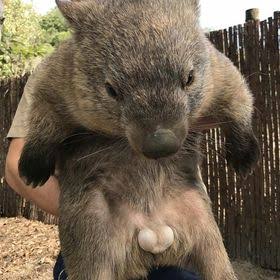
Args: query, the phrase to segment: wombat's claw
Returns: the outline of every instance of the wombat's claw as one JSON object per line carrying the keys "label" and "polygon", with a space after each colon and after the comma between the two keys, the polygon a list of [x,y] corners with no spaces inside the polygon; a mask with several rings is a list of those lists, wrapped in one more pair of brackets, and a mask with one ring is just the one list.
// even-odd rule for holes
{"label": "wombat's claw", "polygon": [[239,173],[242,178],[243,179],[245,180],[249,178],[248,177],[253,175],[254,173],[254,169],[252,168],[247,171],[241,171],[243,170],[239,171],[238,175]]}
{"label": "wombat's claw", "polygon": [[138,242],[140,247],[144,250],[151,253],[156,254],[164,252],[166,250],[173,244],[174,240],[174,233],[172,229],[168,226],[159,226],[156,231],[154,231],[148,228],[140,230],[139,234],[138,235]]}
{"label": "wombat's claw", "polygon": [[238,177],[243,178],[241,179],[246,180],[250,174],[251,172],[251,168],[245,166],[239,165],[238,166],[236,165],[231,164],[231,165],[234,169]]}
{"label": "wombat's claw", "polygon": [[249,175],[250,174],[244,173],[245,174],[241,173],[240,175],[243,180],[247,180],[247,179]]}

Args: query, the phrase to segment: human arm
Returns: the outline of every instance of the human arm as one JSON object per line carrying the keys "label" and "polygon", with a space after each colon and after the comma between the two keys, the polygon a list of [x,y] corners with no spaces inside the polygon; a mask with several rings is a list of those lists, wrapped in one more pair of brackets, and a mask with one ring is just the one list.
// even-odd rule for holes
{"label": "human arm", "polygon": [[6,159],[5,174],[5,178],[9,186],[20,195],[26,199],[33,202],[40,208],[51,214],[58,216],[59,187],[56,179],[53,176],[43,187],[36,189],[32,189],[31,187],[27,187],[21,179],[18,172],[18,164],[22,151],[27,133],[27,120],[33,92],[34,77],[36,77],[37,70],[36,69],[29,79],[26,85],[11,126],[7,137],[10,142],[10,144]]}
{"label": "human arm", "polygon": [[18,172],[18,162],[25,142],[23,138],[12,138],[11,141],[6,160],[5,173],[5,178],[10,187],[20,195],[26,199],[33,202],[40,208],[48,213],[58,216],[59,200],[59,187],[56,179],[53,175],[42,187],[34,189],[25,185],[21,179]]}

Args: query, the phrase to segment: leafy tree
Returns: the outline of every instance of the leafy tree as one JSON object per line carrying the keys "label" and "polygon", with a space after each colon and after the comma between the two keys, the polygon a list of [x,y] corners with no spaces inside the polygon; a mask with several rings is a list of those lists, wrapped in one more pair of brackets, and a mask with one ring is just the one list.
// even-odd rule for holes
{"label": "leafy tree", "polygon": [[67,25],[63,17],[57,8],[55,8],[48,13],[40,19],[40,25],[44,33],[45,38],[46,42],[53,46],[53,47],[57,46],[60,41],[65,39],[68,37],[70,33]]}
{"label": "leafy tree", "polygon": [[0,43],[0,78],[20,75],[24,73],[24,72],[32,70],[34,66],[39,62],[42,57],[51,52],[58,43],[60,41],[68,36],[67,28],[62,18],[57,10],[54,10],[45,16],[41,16],[33,10],[32,5],[23,3],[21,0],[4,0],[5,11],[4,12],[5,17],[4,26],[2,32],[2,40]]}
{"label": "leafy tree", "polygon": [[0,0],[0,40],[1,42],[2,34],[2,27],[4,20],[4,14],[3,16],[4,9],[3,2],[4,1]]}

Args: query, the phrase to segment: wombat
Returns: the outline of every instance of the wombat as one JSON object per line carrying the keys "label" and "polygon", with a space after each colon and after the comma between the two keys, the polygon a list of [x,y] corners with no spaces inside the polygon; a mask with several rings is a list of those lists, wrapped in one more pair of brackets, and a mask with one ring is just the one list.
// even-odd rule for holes
{"label": "wombat", "polygon": [[72,38],[62,44],[44,63],[37,75],[32,106],[30,113],[29,131],[19,164],[20,174],[28,185],[36,186],[44,184],[57,168],[61,188],[59,229],[62,251],[69,279],[82,280],[121,280],[145,278],[152,267],[170,265],[185,268],[192,265],[205,280],[231,280],[236,279],[211,210],[210,200],[201,187],[197,166],[199,162],[199,136],[191,128],[199,118],[210,116],[223,124],[226,140],[227,158],[238,173],[247,174],[258,159],[258,145],[252,129],[253,98],[242,76],[229,60],[212,46],[199,26],[199,5],[197,0],[141,0],[67,1],[57,0],[58,7],[69,22],[74,32]]}

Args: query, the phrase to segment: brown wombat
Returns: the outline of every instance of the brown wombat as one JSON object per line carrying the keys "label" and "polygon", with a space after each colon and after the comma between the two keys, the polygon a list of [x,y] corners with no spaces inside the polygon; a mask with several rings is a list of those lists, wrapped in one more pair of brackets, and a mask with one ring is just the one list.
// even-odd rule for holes
{"label": "brown wombat", "polygon": [[58,167],[61,190],[59,230],[62,250],[69,279],[82,280],[121,280],[145,278],[152,266],[174,265],[182,267],[193,266],[206,280],[231,280],[236,279],[224,247],[221,236],[212,214],[210,202],[207,195],[199,185],[200,180],[197,166],[199,159],[199,137],[190,128],[199,117],[211,116],[222,122],[226,137],[227,158],[238,173],[247,174],[258,157],[258,146],[252,131],[251,122],[253,107],[252,96],[239,72],[228,59],[214,48],[201,31],[198,21],[198,4],[196,0],[147,0],[57,1],[58,6],[73,28],[73,37],[64,43],[46,61],[37,74],[32,108],[30,114],[30,128],[19,166],[20,174],[29,185],[37,186],[45,183]]}

